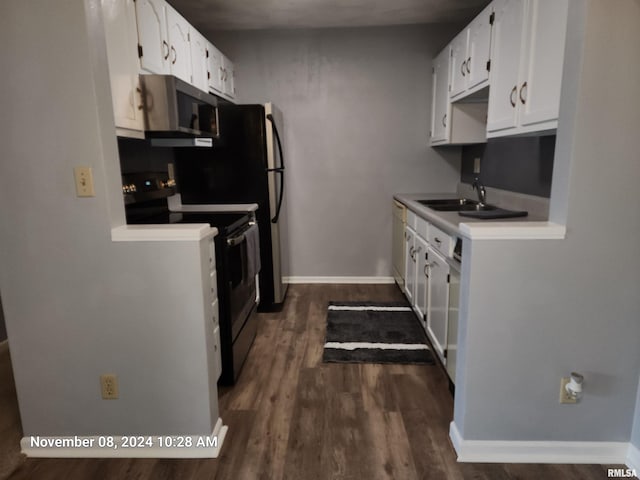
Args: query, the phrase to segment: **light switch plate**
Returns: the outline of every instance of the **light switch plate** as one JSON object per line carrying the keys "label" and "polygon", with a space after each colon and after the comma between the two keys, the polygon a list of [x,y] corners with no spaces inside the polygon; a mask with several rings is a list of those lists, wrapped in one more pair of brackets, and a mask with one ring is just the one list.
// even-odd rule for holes
{"label": "light switch plate", "polygon": [[76,191],[77,197],[95,197],[94,185],[93,180],[91,167],[75,167],[74,172]]}

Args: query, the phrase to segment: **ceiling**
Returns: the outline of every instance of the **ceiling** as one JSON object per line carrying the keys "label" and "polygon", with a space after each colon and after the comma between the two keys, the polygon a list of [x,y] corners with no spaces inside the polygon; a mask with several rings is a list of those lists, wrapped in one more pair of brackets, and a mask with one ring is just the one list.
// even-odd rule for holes
{"label": "ceiling", "polygon": [[467,23],[487,4],[489,0],[171,0],[171,4],[191,23],[202,32],[218,30],[277,29],[379,26],[435,23]]}

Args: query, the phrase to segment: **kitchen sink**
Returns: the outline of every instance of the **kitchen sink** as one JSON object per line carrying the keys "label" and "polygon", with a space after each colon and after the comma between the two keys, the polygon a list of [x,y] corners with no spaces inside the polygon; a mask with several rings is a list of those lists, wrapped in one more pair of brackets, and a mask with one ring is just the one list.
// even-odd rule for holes
{"label": "kitchen sink", "polygon": [[482,205],[475,201],[464,198],[459,198],[457,199],[445,199],[423,200],[419,200],[418,202],[434,210],[448,212],[473,211],[488,211],[497,209],[497,207],[492,205]]}

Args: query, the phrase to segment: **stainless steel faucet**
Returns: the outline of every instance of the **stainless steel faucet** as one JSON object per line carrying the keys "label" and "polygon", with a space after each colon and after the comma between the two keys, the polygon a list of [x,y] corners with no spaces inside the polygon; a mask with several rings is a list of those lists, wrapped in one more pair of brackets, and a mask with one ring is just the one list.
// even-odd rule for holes
{"label": "stainless steel faucet", "polygon": [[486,199],[486,192],[485,188],[480,182],[479,178],[477,177],[476,176],[472,185],[472,188],[477,191],[478,199],[480,205],[485,205]]}

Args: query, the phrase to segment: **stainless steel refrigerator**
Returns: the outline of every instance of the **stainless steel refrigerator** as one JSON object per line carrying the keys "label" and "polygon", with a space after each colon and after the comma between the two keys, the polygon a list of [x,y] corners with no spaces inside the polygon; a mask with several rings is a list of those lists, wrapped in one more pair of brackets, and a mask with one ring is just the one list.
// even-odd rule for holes
{"label": "stainless steel refrigerator", "polygon": [[262,105],[229,105],[219,106],[219,121],[220,139],[215,142],[213,148],[196,148],[176,149],[176,176],[183,204],[214,204],[237,205],[258,203],[257,219],[260,233],[260,244],[262,269],[259,277],[260,301],[259,311],[271,311],[281,309],[286,295],[289,262],[285,187],[286,183],[285,162],[282,142],[283,126],[283,115],[275,105],[269,103]]}

